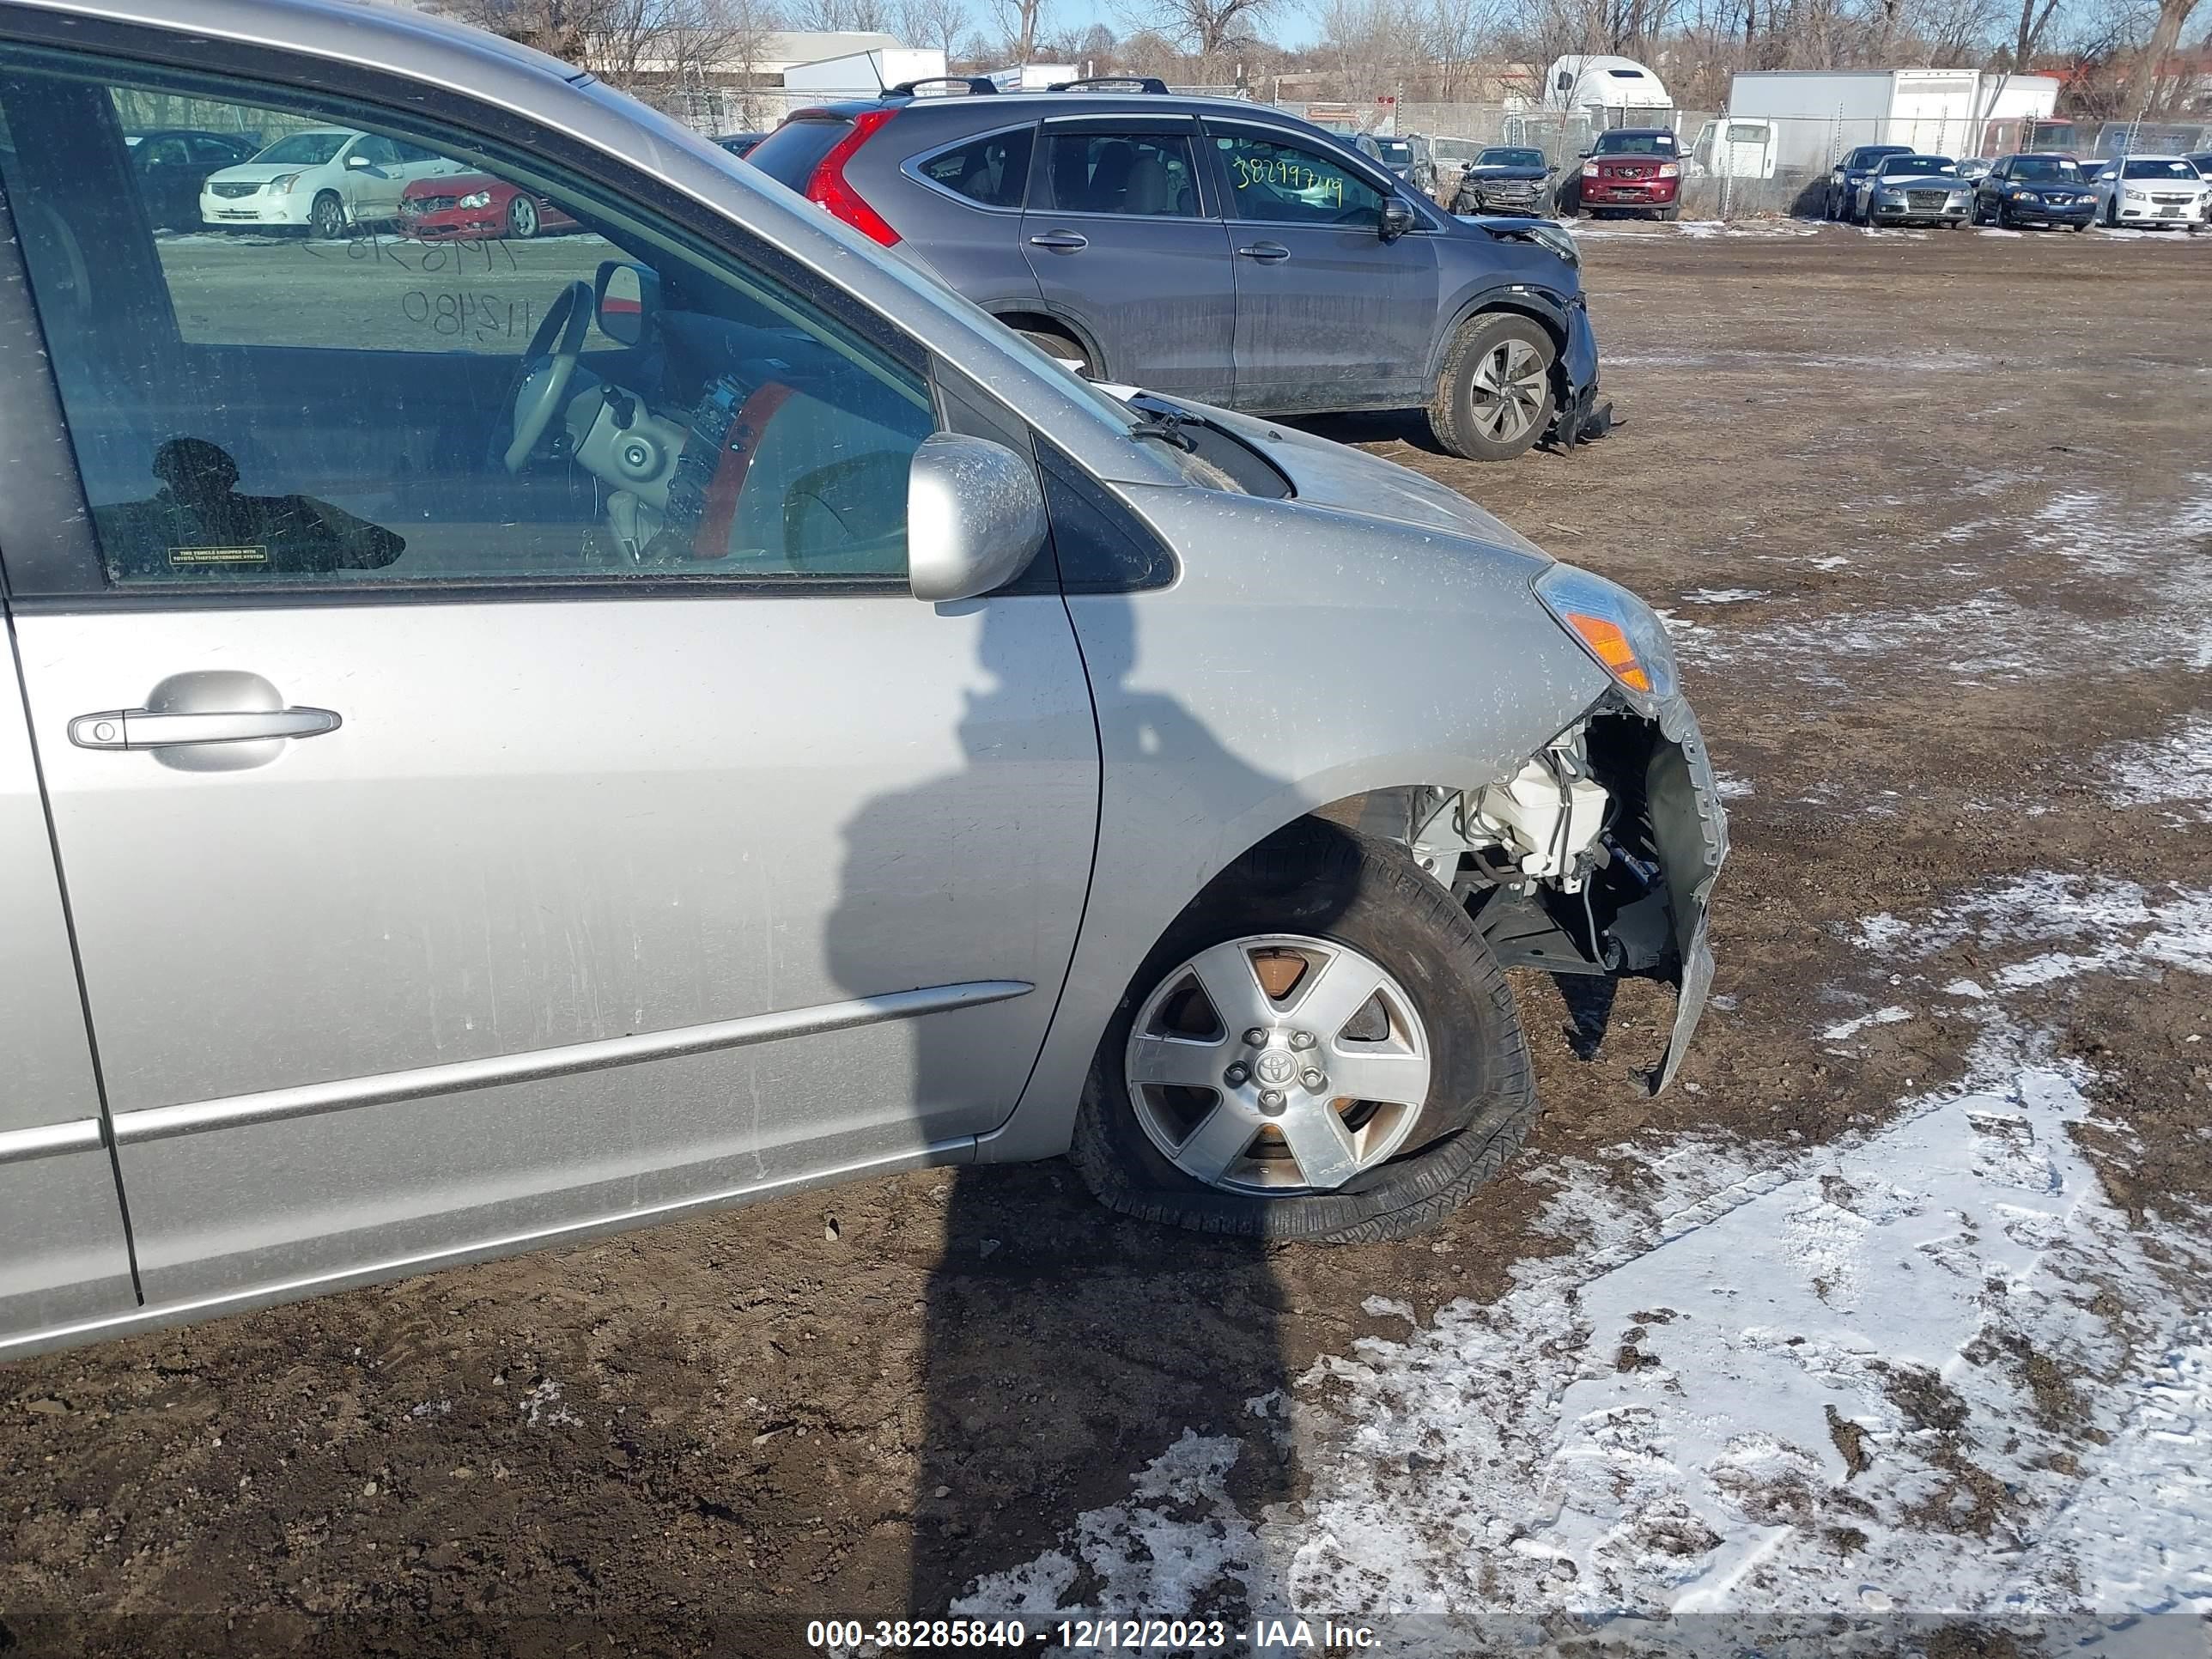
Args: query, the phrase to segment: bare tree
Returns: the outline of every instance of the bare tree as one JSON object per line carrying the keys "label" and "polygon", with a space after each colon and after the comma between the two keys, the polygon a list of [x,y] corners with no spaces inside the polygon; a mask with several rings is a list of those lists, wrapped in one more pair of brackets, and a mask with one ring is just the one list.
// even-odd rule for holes
{"label": "bare tree", "polygon": [[2197,4],[2197,0],[2159,0],[2158,14],[2138,74],[2141,84],[2134,100],[2133,118],[2139,122],[2160,106],[2179,97],[2188,76],[2178,74],[2172,89],[2162,89],[2162,67],[2176,49],[2182,31]]}
{"label": "bare tree", "polygon": [[900,32],[909,46],[941,49],[949,61],[954,56],[956,43],[969,26],[969,14],[963,0],[900,0],[898,13]]}
{"label": "bare tree", "polygon": [[1203,61],[1220,54],[1231,42],[1248,36],[1254,27],[1273,19],[1289,6],[1290,0],[1136,0],[1117,10],[1133,29],[1150,29],[1181,44]]}
{"label": "bare tree", "polygon": [[994,10],[1006,34],[1009,55],[1017,64],[1028,64],[1035,52],[1045,0],[991,0]]}

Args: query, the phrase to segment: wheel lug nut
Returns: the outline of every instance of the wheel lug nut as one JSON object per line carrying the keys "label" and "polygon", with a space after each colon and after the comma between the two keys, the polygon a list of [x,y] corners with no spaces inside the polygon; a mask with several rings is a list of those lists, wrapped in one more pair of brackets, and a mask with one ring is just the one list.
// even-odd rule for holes
{"label": "wheel lug nut", "polygon": [[1285,1105],[1285,1097],[1280,1091],[1267,1090],[1260,1093],[1258,1104],[1261,1111],[1264,1115],[1273,1116],[1280,1115]]}
{"label": "wheel lug nut", "polygon": [[1318,1092],[1326,1088],[1328,1082],[1326,1076],[1317,1069],[1308,1069],[1301,1074],[1301,1082],[1309,1091]]}
{"label": "wheel lug nut", "polygon": [[1241,1086],[1249,1076],[1249,1069],[1241,1063],[1234,1063],[1228,1066],[1224,1074],[1224,1080],[1231,1087]]}
{"label": "wheel lug nut", "polygon": [[1292,1048],[1302,1050],[1310,1048],[1315,1046],[1316,1039],[1311,1033],[1301,1030],[1291,1033],[1290,1039],[1290,1045]]}
{"label": "wheel lug nut", "polygon": [[1243,1035],[1243,1042],[1248,1046],[1255,1048],[1266,1047],[1269,1034],[1262,1028],[1254,1027],[1247,1030]]}

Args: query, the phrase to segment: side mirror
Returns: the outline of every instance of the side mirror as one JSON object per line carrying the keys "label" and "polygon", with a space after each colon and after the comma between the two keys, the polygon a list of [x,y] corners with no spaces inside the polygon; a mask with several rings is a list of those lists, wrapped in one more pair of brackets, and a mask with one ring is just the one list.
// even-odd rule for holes
{"label": "side mirror", "polygon": [[595,317],[599,330],[607,337],[625,347],[638,345],[647,338],[659,307],[659,284],[657,274],[647,267],[619,261],[605,261],[598,269],[595,283]]}
{"label": "side mirror", "polygon": [[349,155],[344,164],[348,169],[369,169],[374,165],[368,157],[358,153]]}
{"label": "side mirror", "polygon": [[1045,541],[1048,531],[1045,503],[1031,464],[1001,444],[963,434],[937,432],[921,442],[910,462],[908,493],[908,581],[915,599],[934,604],[975,598],[999,587],[1019,573]]}
{"label": "side mirror", "polygon": [[1392,198],[1385,200],[1382,207],[1378,228],[1381,239],[1386,242],[1394,240],[1413,230],[1418,221],[1410,205],[1397,198]]}

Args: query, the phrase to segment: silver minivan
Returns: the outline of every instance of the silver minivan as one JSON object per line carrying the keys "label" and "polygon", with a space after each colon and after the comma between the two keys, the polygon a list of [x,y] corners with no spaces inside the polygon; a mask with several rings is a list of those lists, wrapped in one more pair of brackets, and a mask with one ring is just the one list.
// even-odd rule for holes
{"label": "silver minivan", "polygon": [[[1659,621],[1622,588],[1549,558],[1483,511],[1417,475],[1279,425],[1077,378],[971,306],[708,143],[549,58],[403,10],[307,0],[0,3],[0,544],[14,669],[0,713],[0,1352],[198,1317],[867,1174],[1068,1154],[1106,1203],[1161,1222],[1266,1237],[1391,1237],[1461,1203],[1520,1143],[1535,1102],[1504,967],[1659,977],[1680,988],[1656,1087],[1678,1066],[1711,979],[1705,908],[1727,844],[1711,771]],[[459,164],[411,239],[323,216],[306,234],[157,232],[131,184],[125,131],[161,119],[218,132],[356,128]],[[521,191],[562,231],[516,242],[469,228]]]}

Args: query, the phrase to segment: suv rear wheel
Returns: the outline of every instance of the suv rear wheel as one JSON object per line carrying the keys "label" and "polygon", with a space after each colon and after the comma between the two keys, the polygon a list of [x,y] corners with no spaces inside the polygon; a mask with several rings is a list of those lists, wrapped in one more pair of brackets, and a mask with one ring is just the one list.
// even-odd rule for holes
{"label": "suv rear wheel", "polygon": [[1555,409],[1552,371],[1557,351],[1549,333],[1532,319],[1509,312],[1480,314],[1464,325],[1449,349],[1437,377],[1429,421],[1437,441],[1452,453],[1472,460],[1502,461],[1522,453],[1546,435]]}
{"label": "suv rear wheel", "polygon": [[1043,331],[1024,328],[1017,331],[1048,356],[1065,362],[1074,362],[1079,364],[1077,372],[1089,377],[1094,367],[1086,350],[1071,337]]}
{"label": "suv rear wheel", "polygon": [[1085,1092],[1070,1155],[1093,1194],[1112,1208],[1158,1223],[1240,1237],[1364,1242],[1407,1237],[1438,1223],[1497,1173],[1525,1137],[1538,1109],[1522,1031],[1504,973],[1464,911],[1399,848],[1310,819],[1272,839],[1219,876],[1170,929],[1139,969],[1103,1036]]}

